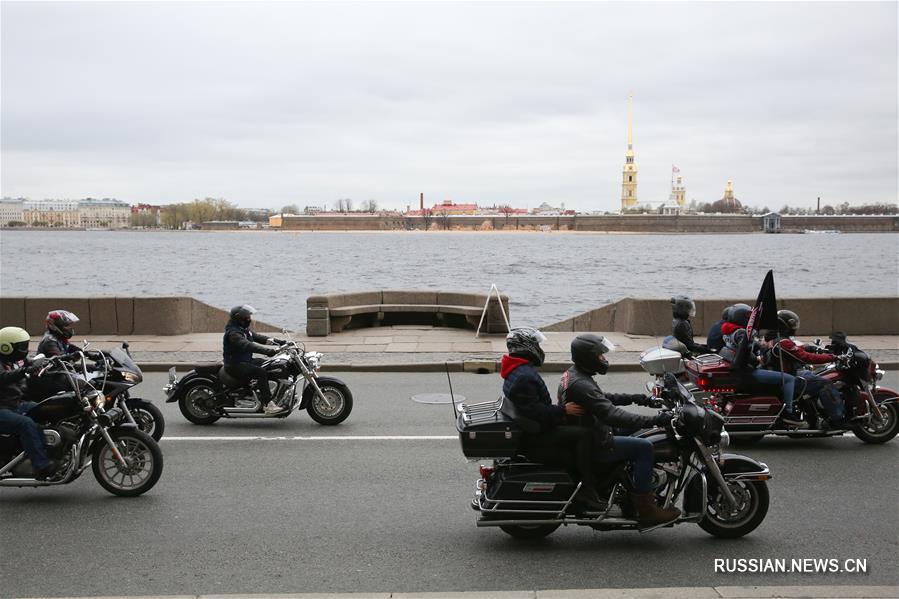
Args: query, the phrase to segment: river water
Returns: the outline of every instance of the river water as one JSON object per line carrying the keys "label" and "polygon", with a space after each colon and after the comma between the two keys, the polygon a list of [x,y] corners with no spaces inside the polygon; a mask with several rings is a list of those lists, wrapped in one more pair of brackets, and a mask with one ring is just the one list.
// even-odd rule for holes
{"label": "river water", "polygon": [[899,292],[899,234],[687,235],[447,232],[331,232],[301,233],[270,231],[212,232],[64,231],[3,231],[0,235],[0,293],[4,296],[191,296],[221,308],[248,302],[260,310],[259,320],[296,329],[304,326],[307,295],[362,290],[399,289],[436,289],[486,293],[493,282],[510,297],[513,325],[547,325],[625,297],[666,298],[681,292],[699,298],[754,298],[766,271],[773,267],[778,297],[896,296]]}

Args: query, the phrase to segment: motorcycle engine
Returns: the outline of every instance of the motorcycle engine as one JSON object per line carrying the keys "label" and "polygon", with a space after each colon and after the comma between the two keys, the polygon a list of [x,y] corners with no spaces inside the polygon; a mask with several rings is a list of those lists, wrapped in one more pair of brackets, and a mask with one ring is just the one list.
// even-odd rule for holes
{"label": "motorcycle engine", "polygon": [[652,471],[651,480],[651,484],[654,493],[658,494],[661,493],[669,482],[671,475],[663,469],[659,467],[655,467]]}

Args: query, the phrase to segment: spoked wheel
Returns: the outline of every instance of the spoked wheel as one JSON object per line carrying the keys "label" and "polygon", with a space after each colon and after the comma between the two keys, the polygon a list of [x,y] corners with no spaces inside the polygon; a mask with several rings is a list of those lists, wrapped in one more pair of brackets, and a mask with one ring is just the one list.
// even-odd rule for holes
{"label": "spoked wheel", "polygon": [[208,382],[201,380],[197,380],[188,384],[188,385],[178,402],[179,408],[186,419],[195,424],[204,425],[211,424],[221,417],[213,411],[215,390]]}
{"label": "spoked wheel", "polygon": [[892,440],[899,432],[899,409],[894,402],[889,404],[879,406],[883,419],[877,420],[875,415],[871,413],[871,418],[864,422],[854,423],[852,426],[853,433],[860,439],[866,443],[873,444],[880,444]]}
{"label": "spoked wheel", "polygon": [[139,429],[152,437],[155,441],[159,441],[163,435],[165,427],[165,423],[163,415],[157,406],[151,402],[144,400],[134,401],[127,406]]}
{"label": "spoked wheel", "polygon": [[110,446],[100,437],[94,444],[92,450],[92,467],[95,478],[108,492],[121,496],[137,496],[147,491],[154,486],[160,477],[163,467],[163,455],[158,445],[148,434],[132,429],[108,430],[119,453],[124,460],[124,464],[119,460]]}
{"label": "spoked wheel", "polygon": [[306,410],[311,418],[320,424],[327,425],[335,425],[344,421],[349,415],[353,406],[353,398],[348,386],[333,383],[320,384],[321,391],[324,398],[320,397],[311,386],[306,388],[303,394],[310,394]]}
{"label": "spoked wheel", "polygon": [[553,533],[562,524],[537,524],[533,525],[500,525],[501,530],[518,539],[535,540],[543,538]]}
{"label": "spoked wheel", "polygon": [[699,522],[699,526],[708,533],[723,538],[736,538],[746,535],[757,527],[765,518],[769,504],[769,494],[766,483],[762,481],[730,481],[727,485],[736,500],[736,506],[732,509],[716,486],[710,486],[706,516]]}

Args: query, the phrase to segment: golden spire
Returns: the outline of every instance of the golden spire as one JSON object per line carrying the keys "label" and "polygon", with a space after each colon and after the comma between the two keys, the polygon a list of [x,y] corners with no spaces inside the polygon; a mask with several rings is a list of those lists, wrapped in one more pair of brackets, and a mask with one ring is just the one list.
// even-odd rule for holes
{"label": "golden spire", "polygon": [[633,154],[633,145],[632,122],[632,102],[633,96],[632,92],[629,96],[628,111],[628,154],[631,155]]}

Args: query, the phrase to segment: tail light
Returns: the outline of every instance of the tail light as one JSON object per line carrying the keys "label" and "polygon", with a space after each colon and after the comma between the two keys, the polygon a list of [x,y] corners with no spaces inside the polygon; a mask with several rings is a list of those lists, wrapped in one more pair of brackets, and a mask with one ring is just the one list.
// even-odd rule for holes
{"label": "tail light", "polygon": [[721,386],[716,386],[715,384],[708,375],[700,375],[696,380],[697,386],[703,391],[711,393],[735,393],[735,387]]}
{"label": "tail light", "polygon": [[479,469],[480,475],[483,479],[487,480],[492,475],[494,471],[494,467],[492,466],[481,465]]}

